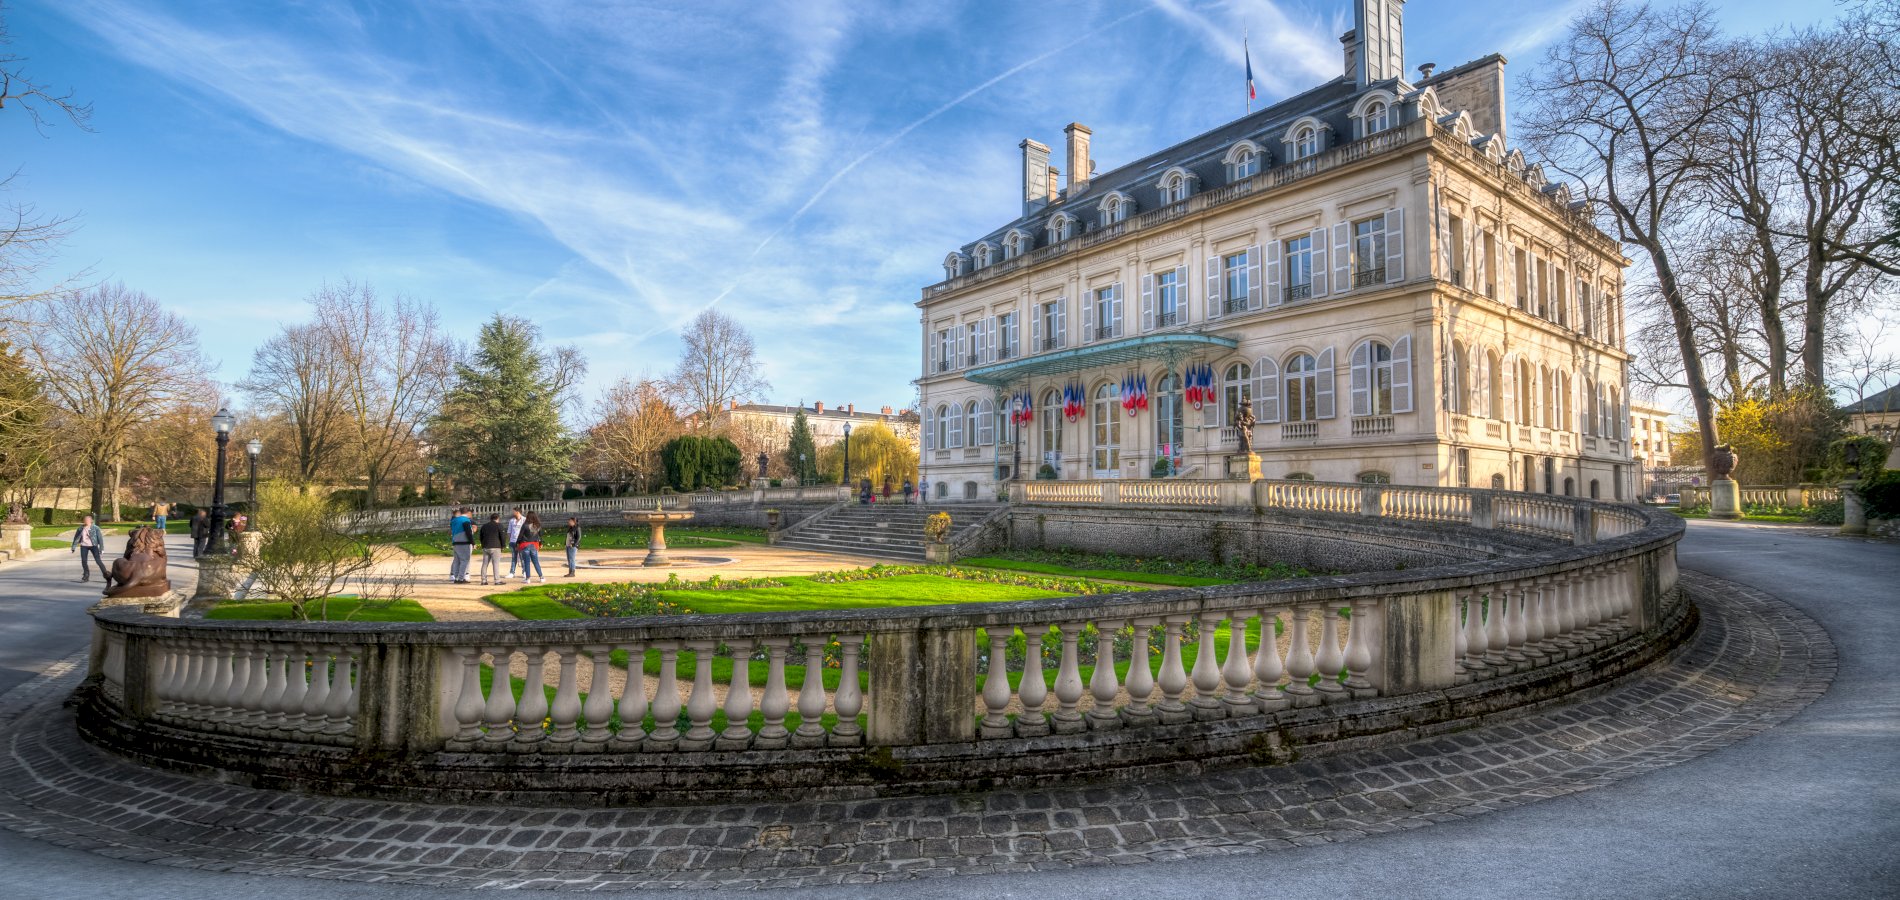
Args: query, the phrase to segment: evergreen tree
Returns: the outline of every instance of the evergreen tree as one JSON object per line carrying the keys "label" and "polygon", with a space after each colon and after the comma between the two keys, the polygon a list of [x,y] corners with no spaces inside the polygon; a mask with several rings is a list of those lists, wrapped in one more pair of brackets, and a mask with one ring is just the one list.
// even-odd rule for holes
{"label": "evergreen tree", "polygon": [[804,410],[802,408],[795,414],[791,430],[788,446],[785,452],[787,465],[802,485],[814,482],[818,460],[818,455],[812,433]]}
{"label": "evergreen tree", "polygon": [[567,477],[576,444],[560,420],[563,395],[571,380],[561,370],[561,356],[540,347],[540,330],[529,321],[497,314],[480,332],[472,358],[456,363],[453,382],[430,429],[438,467],[453,480],[463,495],[473,499],[499,501],[536,498]]}
{"label": "evergreen tree", "polygon": [[6,512],[8,500],[28,498],[20,489],[46,461],[52,448],[51,407],[40,382],[24,359],[0,340],[0,516]]}

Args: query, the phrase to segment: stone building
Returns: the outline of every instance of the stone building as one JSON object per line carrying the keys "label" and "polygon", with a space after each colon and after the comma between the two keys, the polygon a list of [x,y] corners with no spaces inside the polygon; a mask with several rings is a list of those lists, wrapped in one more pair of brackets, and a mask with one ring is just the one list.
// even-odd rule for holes
{"label": "stone building", "polygon": [[1412,77],[1402,71],[1402,0],[1356,0],[1356,28],[1345,35],[1341,77],[1105,173],[1089,158],[1090,129],[1071,123],[1062,169],[1042,143],[1021,142],[1022,209],[1015,220],[947,255],[943,280],[922,290],[922,464],[941,497],[988,498],[1007,479],[1036,477],[1044,465],[1062,479],[1228,476],[1246,472],[1236,409],[1247,408],[1263,477],[1502,488],[1627,500],[1635,494],[1627,423],[1621,250],[1591,223],[1583,204],[1507,142],[1503,58],[1494,54],[1439,73],[1426,64]]}
{"label": "stone building", "polygon": [[1630,435],[1630,451],[1638,470],[1637,483],[1643,486],[1641,493],[1646,495],[1657,493],[1656,471],[1673,467],[1671,443],[1668,421],[1672,413],[1664,408],[1632,402],[1629,409]]}
{"label": "stone building", "polygon": [[870,424],[884,424],[901,438],[916,443],[919,429],[910,410],[896,410],[886,405],[875,411],[857,411],[854,403],[831,407],[820,401],[808,407],[734,402],[719,414],[714,423],[715,430],[753,436],[761,449],[775,454],[787,447],[795,415],[803,408],[816,446],[823,447],[843,440],[845,423],[851,423],[854,428]]}

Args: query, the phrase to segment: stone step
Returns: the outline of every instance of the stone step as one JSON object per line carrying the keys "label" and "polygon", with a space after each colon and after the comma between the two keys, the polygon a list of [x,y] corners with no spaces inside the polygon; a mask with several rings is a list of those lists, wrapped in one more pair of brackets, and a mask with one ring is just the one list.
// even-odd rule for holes
{"label": "stone step", "polygon": [[798,550],[864,556],[920,563],[925,558],[921,546],[913,551],[891,546],[869,546],[857,543],[813,539],[791,538],[780,542],[777,546]]}

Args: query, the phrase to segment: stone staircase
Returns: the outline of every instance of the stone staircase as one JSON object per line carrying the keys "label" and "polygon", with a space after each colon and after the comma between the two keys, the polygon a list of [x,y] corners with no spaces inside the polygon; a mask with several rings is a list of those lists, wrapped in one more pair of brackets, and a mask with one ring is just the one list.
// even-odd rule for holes
{"label": "stone staircase", "polygon": [[779,541],[778,546],[803,550],[867,556],[918,563],[925,561],[924,521],[933,512],[946,511],[952,516],[953,526],[948,539],[953,542],[1005,504],[960,502],[928,505],[876,504],[865,506],[851,503],[819,518],[803,523]]}

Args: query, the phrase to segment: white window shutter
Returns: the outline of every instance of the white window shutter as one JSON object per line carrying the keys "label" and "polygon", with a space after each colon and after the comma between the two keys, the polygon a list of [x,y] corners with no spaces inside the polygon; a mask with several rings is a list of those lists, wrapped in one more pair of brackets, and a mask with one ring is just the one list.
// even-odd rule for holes
{"label": "white window shutter", "polygon": [[987,320],[987,335],[985,359],[985,363],[992,363],[996,361],[1001,336],[1000,329],[1001,322],[999,317],[993,316]]}
{"label": "white window shutter", "polygon": [[1404,280],[1404,252],[1403,207],[1386,211],[1384,215],[1384,225],[1386,236],[1386,253],[1385,266],[1387,283],[1394,283]]}
{"label": "white window shutter", "polygon": [[1219,256],[1211,256],[1207,258],[1205,273],[1206,293],[1206,305],[1205,320],[1210,321],[1218,319],[1222,314],[1222,274],[1222,261]]}
{"label": "white window shutter", "polygon": [[1356,416],[1367,416],[1371,414],[1370,397],[1370,351],[1371,341],[1359,343],[1352,351],[1350,357],[1350,381],[1351,415]]}
{"label": "white window shutter", "polygon": [[937,371],[937,356],[942,332],[931,333],[926,342],[926,365],[925,369],[926,375],[933,374]]}
{"label": "white window shutter", "polygon": [[[1284,296],[1281,280],[1281,259],[1282,245],[1278,240],[1266,245],[1265,279],[1264,288],[1267,306],[1276,307],[1282,304]],[[1254,299],[1250,300],[1250,306],[1257,302],[1259,288],[1255,287],[1250,275],[1250,290],[1254,292]],[[1250,274],[1252,261],[1250,257]]]}
{"label": "white window shutter", "polygon": [[1154,281],[1154,275],[1150,273],[1141,276],[1141,289],[1142,299],[1141,303],[1142,331],[1147,332],[1153,331],[1156,326],[1155,314]]}
{"label": "white window shutter", "polygon": [[1538,266],[1540,261],[1538,256],[1534,253],[1528,253],[1527,257],[1526,276],[1527,282],[1525,292],[1528,299],[1528,311],[1541,316],[1543,299],[1539,294]]}
{"label": "white window shutter", "polygon": [[1085,343],[1095,340],[1097,328],[1096,322],[1098,301],[1096,292],[1091,291],[1084,301],[1083,334],[1081,340]]}
{"label": "white window shutter", "polygon": [[1124,317],[1124,290],[1121,282],[1115,282],[1111,287],[1112,300],[1111,307],[1111,324],[1108,330],[1111,337],[1120,337],[1125,333],[1123,329]]}
{"label": "white window shutter", "polygon": [[963,427],[964,415],[960,404],[951,408],[947,414],[950,418],[950,424],[948,438],[948,446],[944,449],[954,449],[963,447]]}
{"label": "white window shutter", "polygon": [[994,408],[992,402],[985,399],[979,406],[978,415],[978,435],[976,444],[980,446],[988,446],[994,443],[995,439],[994,430]]}
{"label": "white window shutter", "polygon": [[1439,279],[1449,282],[1451,275],[1450,271],[1452,259],[1449,214],[1448,210],[1442,200],[1442,196],[1435,186],[1433,196],[1437,198],[1435,214],[1438,237],[1437,243],[1438,249]]}
{"label": "white window shutter", "polygon": [[1507,356],[1500,364],[1503,370],[1500,374],[1499,382],[1502,395],[1501,400],[1502,415],[1497,417],[1507,422],[1515,422],[1517,418],[1516,364],[1514,356]]}
{"label": "white window shutter", "polygon": [[934,450],[935,435],[934,431],[935,417],[933,412],[927,407],[920,414],[921,443],[923,451],[927,453]]}
{"label": "white window shutter", "polygon": [[[1253,244],[1247,251],[1248,309],[1256,311],[1263,307],[1262,296],[1266,282],[1262,276],[1262,246]],[[1267,277],[1277,285],[1278,275],[1278,245],[1274,244],[1273,249],[1272,274]],[[1275,299],[1268,303],[1278,303]]]}
{"label": "white window shutter", "polygon": [[1067,297],[1060,297],[1057,301],[1057,307],[1055,321],[1055,343],[1058,348],[1065,347],[1067,334],[1066,325]]}
{"label": "white window shutter", "polygon": [[1327,420],[1335,418],[1335,357],[1333,348],[1327,347],[1317,356],[1316,399],[1316,407],[1317,418]]}
{"label": "white window shutter", "polygon": [[956,369],[964,367],[967,356],[967,327],[960,323],[954,326],[955,332],[953,344],[954,350],[951,368]]}
{"label": "white window shutter", "polygon": [[1041,352],[1043,341],[1043,318],[1041,306],[1034,307],[1032,318],[1032,336],[1031,345],[1027,353],[1034,353]]}
{"label": "white window shutter", "polygon": [[1327,282],[1328,272],[1326,247],[1327,241],[1327,231],[1323,227],[1310,232],[1309,237],[1311,248],[1311,295],[1315,300],[1327,295]]}
{"label": "white window shutter", "polygon": [[1344,293],[1353,288],[1352,271],[1353,269],[1350,244],[1350,226],[1344,222],[1332,226],[1332,236],[1333,292]]}
{"label": "white window shutter", "polygon": [[1277,364],[1273,359],[1264,357],[1257,360],[1254,367],[1256,384],[1254,391],[1257,421],[1264,424],[1277,423],[1281,420],[1280,372]]}
{"label": "white window shutter", "polygon": [[1411,352],[1412,342],[1410,334],[1400,337],[1392,346],[1392,413],[1405,413],[1413,411],[1412,367]]}
{"label": "white window shutter", "polygon": [[1190,320],[1189,309],[1189,270],[1187,265],[1183,264],[1176,267],[1175,290],[1175,307],[1177,319],[1176,325],[1186,324]]}

